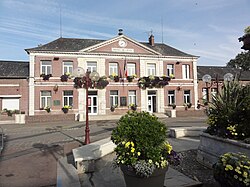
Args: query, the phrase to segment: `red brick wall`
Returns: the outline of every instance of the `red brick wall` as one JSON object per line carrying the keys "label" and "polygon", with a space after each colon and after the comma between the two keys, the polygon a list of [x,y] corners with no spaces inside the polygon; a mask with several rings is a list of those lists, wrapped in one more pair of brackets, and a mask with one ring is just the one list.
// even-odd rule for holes
{"label": "red brick wall", "polygon": [[[21,95],[21,97],[19,100],[20,104],[19,102],[20,111],[25,111],[26,115],[28,112],[28,100],[29,96],[28,89],[28,83],[27,79],[0,79],[0,85],[3,84],[19,84],[19,86],[10,86],[0,87],[0,95]],[[0,98],[0,110],[2,110],[2,98]]]}
{"label": "red brick wall", "polygon": [[[42,57],[36,56],[35,59],[35,77],[39,77],[41,73],[40,66],[41,68],[41,61],[44,60],[51,60],[52,62],[52,76],[61,78],[60,77],[63,73],[63,61],[72,61],[73,63],[73,69],[77,68],[78,64],[77,63],[77,58],[72,58],[62,57],[58,56],[59,59],[58,60],[53,57]],[[57,57],[56,55],[55,57]]]}

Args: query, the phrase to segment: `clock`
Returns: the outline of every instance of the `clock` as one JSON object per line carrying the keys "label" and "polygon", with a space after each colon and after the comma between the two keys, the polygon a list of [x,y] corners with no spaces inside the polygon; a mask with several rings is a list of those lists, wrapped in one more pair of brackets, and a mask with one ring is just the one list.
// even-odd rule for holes
{"label": "clock", "polygon": [[127,46],[127,42],[124,40],[119,40],[118,44],[119,44],[120,47],[126,47]]}

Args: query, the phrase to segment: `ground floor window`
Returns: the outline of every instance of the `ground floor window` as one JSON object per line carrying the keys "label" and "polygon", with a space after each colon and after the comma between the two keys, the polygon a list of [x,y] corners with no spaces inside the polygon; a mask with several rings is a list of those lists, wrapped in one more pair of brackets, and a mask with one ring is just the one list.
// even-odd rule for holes
{"label": "ground floor window", "polygon": [[175,90],[169,90],[168,93],[168,101],[169,105],[175,104]]}
{"label": "ground floor window", "polygon": [[136,91],[134,90],[130,90],[128,93],[128,102],[129,106],[131,104],[136,104]]}
{"label": "ground floor window", "polygon": [[118,106],[118,90],[111,90],[110,93],[110,106]]}
{"label": "ground floor window", "polygon": [[40,102],[40,107],[43,108],[48,107],[46,106],[51,107],[51,91],[41,91],[41,94],[40,99],[41,97]]}
{"label": "ground floor window", "polygon": [[67,106],[65,105],[69,106],[73,106],[73,91],[71,90],[67,91],[63,91],[63,106]]}
{"label": "ground floor window", "polygon": [[191,103],[190,94],[190,90],[184,90],[184,103]]}

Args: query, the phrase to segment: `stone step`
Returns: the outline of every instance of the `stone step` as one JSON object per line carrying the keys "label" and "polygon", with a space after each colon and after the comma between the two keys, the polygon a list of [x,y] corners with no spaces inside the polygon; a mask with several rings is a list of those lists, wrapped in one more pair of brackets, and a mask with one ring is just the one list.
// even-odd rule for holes
{"label": "stone step", "polygon": [[206,130],[206,127],[176,127],[174,128],[169,128],[169,133],[170,137],[177,138],[188,136],[194,137],[199,136],[200,136],[201,133],[205,130]]}

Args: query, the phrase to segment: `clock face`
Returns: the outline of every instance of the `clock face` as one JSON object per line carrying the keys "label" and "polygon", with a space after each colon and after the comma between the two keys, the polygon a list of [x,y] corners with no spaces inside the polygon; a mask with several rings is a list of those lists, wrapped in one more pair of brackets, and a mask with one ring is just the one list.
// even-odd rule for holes
{"label": "clock face", "polygon": [[118,44],[119,44],[120,47],[126,47],[127,45],[126,41],[124,40],[119,40]]}

